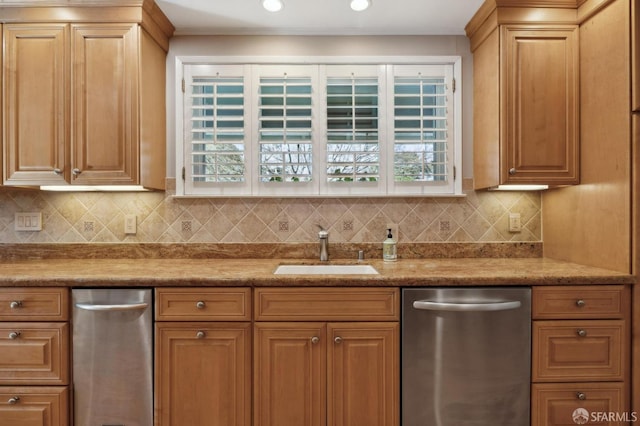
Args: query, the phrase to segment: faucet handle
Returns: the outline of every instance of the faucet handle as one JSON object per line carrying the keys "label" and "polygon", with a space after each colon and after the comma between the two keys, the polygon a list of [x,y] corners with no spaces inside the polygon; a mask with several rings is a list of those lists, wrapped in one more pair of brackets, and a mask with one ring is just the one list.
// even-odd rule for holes
{"label": "faucet handle", "polygon": [[321,238],[328,238],[329,232],[320,225],[318,224],[316,225],[320,230],[317,237]]}

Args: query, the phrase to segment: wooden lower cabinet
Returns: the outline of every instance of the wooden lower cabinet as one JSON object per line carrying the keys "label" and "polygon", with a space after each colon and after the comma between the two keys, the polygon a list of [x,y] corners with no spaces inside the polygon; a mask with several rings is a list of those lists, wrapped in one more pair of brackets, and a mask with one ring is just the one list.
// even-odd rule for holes
{"label": "wooden lower cabinet", "polygon": [[70,425],[68,409],[69,405],[68,387],[42,387],[32,386],[30,387],[0,387],[0,425],[5,426],[66,426]]}
{"label": "wooden lower cabinet", "polygon": [[371,323],[367,322],[324,323],[320,322],[267,322],[255,324],[254,351],[254,426],[391,426],[399,424],[399,337],[398,324],[394,322]]}
{"label": "wooden lower cabinet", "polygon": [[251,322],[224,323],[220,322],[184,323],[156,322],[155,426],[250,426],[251,420]]}
{"label": "wooden lower cabinet", "polygon": [[531,426],[571,426],[577,424],[618,426],[631,424],[636,421],[634,412],[630,411],[629,394],[629,343],[630,288],[626,286],[542,286],[533,288],[532,309],[532,387]]}
{"label": "wooden lower cabinet", "polygon": [[625,383],[556,383],[532,384],[532,426],[568,426],[578,424],[597,424],[613,426],[627,425],[635,420],[635,414],[629,411],[625,387]]}

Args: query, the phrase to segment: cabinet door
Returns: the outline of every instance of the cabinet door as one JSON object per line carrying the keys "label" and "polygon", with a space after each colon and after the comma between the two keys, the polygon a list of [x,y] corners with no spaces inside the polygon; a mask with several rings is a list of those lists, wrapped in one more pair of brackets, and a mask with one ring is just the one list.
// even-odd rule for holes
{"label": "cabinet door", "polygon": [[68,135],[68,24],[6,24],[4,30],[4,102],[3,106],[5,127],[3,142],[6,159],[4,184],[11,185],[65,184],[65,174],[69,173],[65,165]]}
{"label": "cabinet door", "polygon": [[165,323],[157,322],[156,327],[156,426],[229,426],[249,426],[251,419],[251,323]]}
{"label": "cabinet door", "polygon": [[326,323],[255,323],[254,364],[254,426],[326,426]]}
{"label": "cabinet door", "polygon": [[523,26],[503,26],[502,31],[503,48],[501,53],[502,83],[503,90],[501,98],[501,144],[501,181],[509,183],[577,184],[579,179],[578,128],[579,99],[578,94],[578,26],[561,27],[547,26],[528,29]]}
{"label": "cabinet door", "polygon": [[399,425],[399,340],[397,323],[345,323],[341,324],[328,324],[329,347],[327,363],[328,379],[327,426],[349,426],[353,425],[384,426]]}
{"label": "cabinet door", "polygon": [[617,426],[628,425],[630,421],[635,422],[637,414],[629,412],[628,397],[625,391],[625,385],[621,383],[555,383],[553,384],[533,384],[532,389],[532,408],[531,412],[532,426],[565,426],[579,424],[605,424],[611,426]]}
{"label": "cabinet door", "polygon": [[72,115],[74,125],[72,131],[72,184],[138,184],[138,123],[139,119],[138,96],[138,28],[137,24],[87,24],[72,26],[72,80],[71,84],[73,96]]}
{"label": "cabinet door", "polygon": [[69,426],[68,416],[69,408],[67,387],[0,387],[0,424],[4,426]]}

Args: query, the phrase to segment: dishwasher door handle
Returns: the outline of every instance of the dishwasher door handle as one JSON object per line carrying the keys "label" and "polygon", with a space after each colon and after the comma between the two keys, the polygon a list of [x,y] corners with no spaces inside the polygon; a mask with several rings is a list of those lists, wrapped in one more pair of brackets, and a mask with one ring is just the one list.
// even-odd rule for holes
{"label": "dishwasher door handle", "polygon": [[120,304],[98,304],[80,303],[76,303],[75,306],[80,309],[91,311],[120,311],[139,310],[146,309],[149,305],[146,303]]}
{"label": "dishwasher door handle", "polygon": [[521,301],[483,302],[470,303],[460,302],[438,302],[424,300],[426,301],[413,301],[413,308],[421,310],[444,311],[479,312],[494,311],[499,311],[515,309],[519,308],[521,305]]}

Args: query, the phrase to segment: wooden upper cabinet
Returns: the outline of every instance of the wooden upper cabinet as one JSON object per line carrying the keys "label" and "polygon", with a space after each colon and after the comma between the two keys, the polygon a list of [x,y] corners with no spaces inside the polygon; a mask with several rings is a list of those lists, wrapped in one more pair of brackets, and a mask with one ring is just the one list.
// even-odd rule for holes
{"label": "wooden upper cabinet", "polygon": [[501,102],[503,106],[502,138],[501,181],[505,183],[540,183],[553,185],[578,184],[578,109],[578,26],[531,28],[504,26],[502,30],[503,42],[501,70],[505,79]]}
{"label": "wooden upper cabinet", "polygon": [[3,108],[5,125],[3,138],[6,163],[4,170],[4,183],[10,185],[65,184],[64,174],[68,147],[68,107],[67,103],[68,73],[68,24],[5,24],[4,29],[4,87]]}
{"label": "wooden upper cabinet", "polygon": [[[65,7],[42,8],[37,11],[28,7],[10,8],[3,17],[14,23],[4,24],[2,61],[3,79],[3,184],[8,185],[141,185],[149,188],[164,189],[166,161],[165,112],[165,63],[168,40],[174,28],[152,1],[145,1],[142,23],[134,7],[128,9],[104,7],[73,8],[73,13],[66,13]],[[51,17],[51,22],[42,23],[43,14]],[[101,16],[109,16],[109,23],[100,23]],[[60,21],[63,16],[71,20]]]}
{"label": "wooden upper cabinet", "polygon": [[[474,184],[477,189],[494,187],[505,184],[545,184],[553,186],[579,184],[579,109],[578,26],[545,22],[508,24],[509,17],[516,22],[527,22],[527,7],[513,12],[518,16],[503,15],[497,10],[498,19],[488,19],[479,25],[470,23],[467,28],[474,57]],[[562,9],[555,9],[561,22],[565,17]]]}
{"label": "wooden upper cabinet", "polygon": [[138,184],[138,24],[72,25],[72,91],[73,95],[72,110],[73,123],[72,172],[73,184]]}

